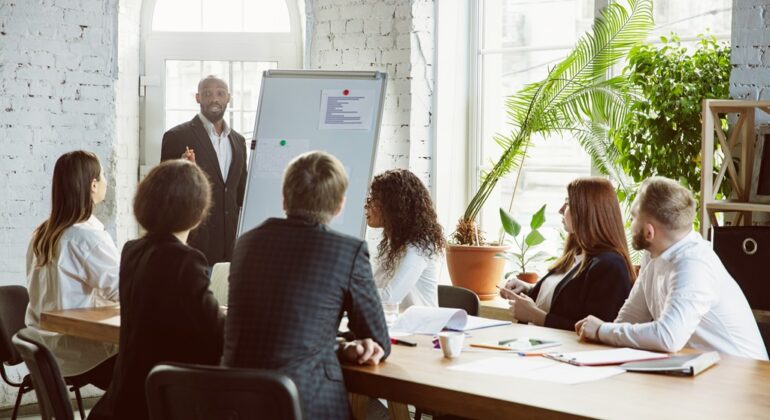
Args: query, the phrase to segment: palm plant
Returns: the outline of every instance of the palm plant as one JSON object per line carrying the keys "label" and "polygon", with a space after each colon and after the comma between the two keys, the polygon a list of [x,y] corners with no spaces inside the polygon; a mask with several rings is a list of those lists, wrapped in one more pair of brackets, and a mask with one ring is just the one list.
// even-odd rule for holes
{"label": "palm plant", "polygon": [[482,174],[480,187],[471,200],[453,235],[454,241],[460,244],[480,244],[483,238],[476,225],[477,216],[500,179],[521,165],[533,135],[545,135],[568,132],[573,134],[592,158],[597,168],[623,184],[622,173],[616,166],[616,151],[607,133],[620,125],[628,111],[629,97],[633,92],[625,76],[607,77],[610,70],[618,61],[625,57],[633,46],[645,40],[652,26],[652,0],[628,0],[625,7],[617,3],[610,3],[596,20],[591,31],[583,36],[569,55],[552,69],[544,80],[530,84],[507,99],[506,106],[511,130],[507,135],[497,134],[494,140],[503,150],[503,154],[490,170]]}

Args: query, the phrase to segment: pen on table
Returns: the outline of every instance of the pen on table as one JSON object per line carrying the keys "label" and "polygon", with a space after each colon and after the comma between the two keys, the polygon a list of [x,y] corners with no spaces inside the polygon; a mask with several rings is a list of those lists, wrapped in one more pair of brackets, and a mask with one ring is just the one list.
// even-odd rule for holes
{"label": "pen on table", "polygon": [[399,344],[408,346],[412,347],[416,347],[417,345],[417,343],[416,342],[408,341],[400,339],[395,338],[391,338],[391,343],[394,344]]}
{"label": "pen on table", "polygon": [[527,356],[543,356],[547,353],[529,352],[518,352],[517,355],[520,356],[526,357]]}

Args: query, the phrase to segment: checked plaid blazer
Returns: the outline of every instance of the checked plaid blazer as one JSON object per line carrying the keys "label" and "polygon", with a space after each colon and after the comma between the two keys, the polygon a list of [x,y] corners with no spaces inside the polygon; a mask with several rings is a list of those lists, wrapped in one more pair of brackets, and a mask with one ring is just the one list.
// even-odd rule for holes
{"label": "checked plaid blazer", "polygon": [[325,225],[291,217],[287,219],[272,218],[241,236],[236,245],[230,269],[228,311],[225,328],[224,366],[277,370],[289,376],[298,387],[304,419],[346,419],[350,413],[341,367],[336,355],[336,333],[343,312],[347,311],[350,329],[358,338],[371,338],[382,346],[387,357],[390,351],[389,338],[379,297],[373,279],[366,242],[331,230]]}

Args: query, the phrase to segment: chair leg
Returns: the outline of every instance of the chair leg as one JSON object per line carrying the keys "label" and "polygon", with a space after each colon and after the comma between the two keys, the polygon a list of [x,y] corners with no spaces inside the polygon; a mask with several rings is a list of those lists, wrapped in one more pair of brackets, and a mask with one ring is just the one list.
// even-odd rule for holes
{"label": "chair leg", "polygon": [[85,420],[86,418],[85,413],[83,408],[83,404],[79,387],[73,386],[73,390],[76,396],[77,403],[79,411],[81,418],[81,420]]}
{"label": "chair leg", "polygon": [[420,408],[416,407],[415,406],[415,411],[414,420],[421,420],[422,416],[422,411]]}
{"label": "chair leg", "polygon": [[17,396],[13,410],[11,420],[16,420],[18,412],[23,395],[27,390],[26,385],[22,385],[19,389],[17,395]]}

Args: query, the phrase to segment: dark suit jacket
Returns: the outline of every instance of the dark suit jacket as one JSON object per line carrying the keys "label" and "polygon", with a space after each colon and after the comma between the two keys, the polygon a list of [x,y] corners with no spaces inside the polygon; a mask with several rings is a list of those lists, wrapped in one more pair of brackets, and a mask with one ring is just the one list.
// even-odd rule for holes
{"label": "dark suit jacket", "polygon": [[232,160],[226,180],[222,176],[215,150],[200,118],[196,115],[192,120],[174,127],[165,133],[162,140],[161,161],[180,158],[187,148],[194,149],[197,164],[209,177],[212,187],[212,207],[208,218],[196,229],[191,233],[187,243],[204,253],[210,265],[224,261],[230,261],[235,240],[240,209],[243,203],[246,181],[246,147],[244,137],[232,130],[229,136],[232,152]]}
{"label": "dark suit jacket", "polygon": [[161,362],[174,362],[204,364],[219,364],[223,340],[224,316],[219,309],[219,305],[210,291],[205,257],[198,251],[185,245],[171,234],[149,234],[144,237],[127,243],[123,248],[120,271],[120,307],[121,319],[120,346],[112,381],[105,395],[93,409],[89,419],[127,419],[135,420],[148,418],[145,391],[145,380],[152,367]]}
{"label": "dark suit jacket", "polygon": [[[546,317],[545,326],[573,331],[576,322],[591,314],[605,321],[612,322],[627,298],[632,286],[630,274],[627,269],[623,257],[616,253],[607,251],[589,258],[581,272],[574,275],[579,268],[569,271],[555,288],[549,312]],[[550,272],[537,283],[529,293],[533,299],[537,299],[543,281],[554,273]]]}
{"label": "dark suit jacket", "polygon": [[273,218],[239,237],[230,268],[228,311],[225,331],[224,364],[231,367],[266,368],[280,371],[288,375],[298,387],[304,419],[345,419],[350,415],[342,373],[335,349],[335,339],[339,322],[344,311],[348,313],[349,329],[361,338],[371,338],[382,346],[387,355],[390,351],[389,338],[379,297],[374,284],[366,242],[331,230],[325,225],[308,222],[298,218],[280,219]]}

